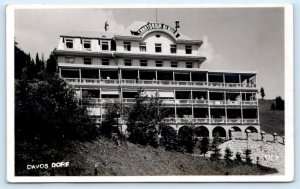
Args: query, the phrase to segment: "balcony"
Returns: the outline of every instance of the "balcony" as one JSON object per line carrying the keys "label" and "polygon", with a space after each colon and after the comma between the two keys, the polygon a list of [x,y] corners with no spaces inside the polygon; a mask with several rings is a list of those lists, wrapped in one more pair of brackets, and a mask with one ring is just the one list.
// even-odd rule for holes
{"label": "balcony", "polygon": [[209,106],[210,105],[220,106],[225,105],[225,101],[223,100],[210,100],[209,102]]}
{"label": "balcony", "polygon": [[243,124],[258,124],[258,119],[243,119]]}
{"label": "balcony", "polygon": [[226,123],[226,119],[224,118],[211,118],[211,123],[214,124],[222,124]]}
{"label": "balcony", "polygon": [[258,102],[256,101],[242,101],[242,105],[245,106],[258,106]]}
{"label": "balcony", "polygon": [[242,119],[229,119],[228,117],[227,122],[229,124],[241,124],[242,123]]}

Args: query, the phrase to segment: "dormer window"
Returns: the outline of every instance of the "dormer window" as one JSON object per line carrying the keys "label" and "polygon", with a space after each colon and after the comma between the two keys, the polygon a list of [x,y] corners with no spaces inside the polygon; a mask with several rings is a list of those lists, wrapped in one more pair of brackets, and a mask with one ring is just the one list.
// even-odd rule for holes
{"label": "dormer window", "polygon": [[91,50],[91,40],[83,40],[83,48],[87,50]]}
{"label": "dormer window", "polygon": [[73,49],[73,39],[72,39],[68,38],[70,39],[65,39],[65,44],[66,48],[71,49]]}
{"label": "dormer window", "polygon": [[127,51],[131,51],[131,43],[129,42],[124,42],[124,50]]}
{"label": "dormer window", "polygon": [[155,46],[155,52],[160,52],[158,53],[162,52],[162,48],[160,43],[156,43]]}
{"label": "dormer window", "polygon": [[193,67],[193,63],[191,62],[186,62],[186,68],[192,68]]}
{"label": "dormer window", "polygon": [[188,45],[186,45],[185,48],[186,54],[192,54],[192,46]]}
{"label": "dormer window", "polygon": [[108,51],[109,49],[109,41],[105,40],[101,40],[101,49],[104,51]]}
{"label": "dormer window", "polygon": [[170,51],[173,55],[174,54],[177,52],[177,46],[176,45],[172,45],[171,43],[170,47]]}
{"label": "dormer window", "polygon": [[146,52],[146,43],[141,43],[139,44],[140,52]]}
{"label": "dormer window", "polygon": [[162,67],[163,65],[162,61],[156,61],[156,67]]}
{"label": "dormer window", "polygon": [[131,60],[132,59],[125,59],[124,61],[124,65],[127,66],[131,66],[132,65]]}

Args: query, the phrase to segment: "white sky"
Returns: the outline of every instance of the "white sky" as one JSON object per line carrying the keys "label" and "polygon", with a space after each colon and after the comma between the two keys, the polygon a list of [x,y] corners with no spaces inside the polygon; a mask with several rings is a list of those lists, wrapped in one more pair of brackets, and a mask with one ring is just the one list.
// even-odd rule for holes
{"label": "white sky", "polygon": [[[207,61],[203,63],[202,68],[216,70],[227,70],[258,71],[258,87],[264,86],[266,98],[271,99],[281,95],[284,99],[284,12],[283,8],[216,8],[204,9],[194,8],[192,9],[158,9],[158,21],[174,27],[175,20],[179,20],[181,29],[179,31],[193,39],[200,39],[204,41],[202,48],[202,55],[207,57]],[[59,35],[78,30],[89,31],[103,31],[105,21],[109,22],[111,32],[122,31],[135,20],[144,21],[155,21],[155,9],[54,9],[26,10],[15,10],[15,37],[20,47],[26,52],[30,52],[34,58],[37,51],[39,54],[43,53],[46,60],[52,50],[57,46]]]}

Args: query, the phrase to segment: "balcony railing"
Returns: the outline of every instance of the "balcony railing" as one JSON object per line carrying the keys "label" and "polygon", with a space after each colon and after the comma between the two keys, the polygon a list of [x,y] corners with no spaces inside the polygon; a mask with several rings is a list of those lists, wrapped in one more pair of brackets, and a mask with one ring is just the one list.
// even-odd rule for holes
{"label": "balcony railing", "polygon": [[226,103],[226,105],[230,105],[228,106],[233,105],[233,106],[236,105],[241,105],[241,101],[233,101],[227,100]]}
{"label": "balcony railing", "polygon": [[[173,86],[171,85],[178,86],[201,86],[206,87],[208,86],[214,88],[220,87],[231,88],[256,88],[256,84],[251,84],[231,83],[216,82],[196,81],[182,81],[162,80],[150,80],[130,79],[122,79],[120,84],[139,85],[160,85]],[[81,78],[83,79],[77,78],[64,78],[67,82],[75,84],[83,83],[98,84],[119,84],[119,80],[117,79],[95,79]]]}
{"label": "balcony railing", "polygon": [[226,123],[226,119],[224,118],[211,118],[211,123]]}
{"label": "balcony railing", "polygon": [[234,119],[228,118],[227,121],[228,124],[241,124],[242,123],[242,119]]}
{"label": "balcony railing", "polygon": [[223,100],[210,100],[209,103],[211,105],[225,105],[225,101]]}
{"label": "balcony railing", "polygon": [[257,106],[258,105],[257,101],[242,101],[242,105],[245,106]]}
{"label": "balcony railing", "polygon": [[258,119],[243,119],[243,124],[258,124]]}

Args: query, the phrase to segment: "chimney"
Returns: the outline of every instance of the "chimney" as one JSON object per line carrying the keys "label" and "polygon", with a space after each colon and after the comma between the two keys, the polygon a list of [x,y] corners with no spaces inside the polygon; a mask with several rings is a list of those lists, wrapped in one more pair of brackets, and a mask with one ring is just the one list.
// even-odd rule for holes
{"label": "chimney", "polygon": [[107,31],[109,26],[108,22],[106,20],[105,25],[105,31]]}
{"label": "chimney", "polygon": [[180,27],[178,19],[176,22],[175,20],[175,28],[177,32],[178,28],[180,28]]}

